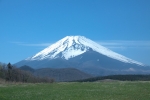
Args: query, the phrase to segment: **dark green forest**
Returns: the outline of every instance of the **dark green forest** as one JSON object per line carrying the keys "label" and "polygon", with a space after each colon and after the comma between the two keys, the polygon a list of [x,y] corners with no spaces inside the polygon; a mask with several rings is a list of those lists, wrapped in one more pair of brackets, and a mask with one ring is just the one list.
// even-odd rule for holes
{"label": "dark green forest", "polygon": [[150,81],[150,75],[133,75],[129,74],[131,75],[115,75],[103,76],[95,77],[87,79],[81,80],[76,80],[79,82],[93,82],[107,79],[115,80],[124,81]]}

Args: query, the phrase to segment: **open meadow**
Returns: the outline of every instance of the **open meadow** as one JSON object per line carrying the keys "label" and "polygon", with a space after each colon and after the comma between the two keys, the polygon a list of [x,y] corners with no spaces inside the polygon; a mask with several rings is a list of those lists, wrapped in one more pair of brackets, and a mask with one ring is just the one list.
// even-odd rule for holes
{"label": "open meadow", "polygon": [[126,81],[120,81],[104,82],[106,81],[102,82],[65,82],[48,84],[46,83],[38,83],[34,84],[26,83],[10,83],[12,84],[5,83],[7,84],[1,83],[0,86],[0,100],[150,100],[150,82],[138,81],[134,82]]}

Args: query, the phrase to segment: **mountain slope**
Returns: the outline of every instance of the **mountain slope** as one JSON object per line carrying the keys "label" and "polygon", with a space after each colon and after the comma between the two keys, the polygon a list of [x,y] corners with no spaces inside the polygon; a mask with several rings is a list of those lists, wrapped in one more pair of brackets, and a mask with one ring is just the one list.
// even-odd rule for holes
{"label": "mountain slope", "polygon": [[124,56],[114,52],[94,42],[93,41],[82,36],[68,36],[64,38],[55,43],[38,53],[31,57],[21,61],[15,64],[18,66],[26,65],[31,66],[36,69],[41,68],[74,68],[80,70],[89,74],[98,76],[99,75],[103,75],[122,74],[146,74],[150,73],[150,68],[139,62],[133,60]]}
{"label": "mountain slope", "polygon": [[100,45],[95,42],[91,41],[93,40],[88,39],[83,36],[66,36],[66,37],[53,44],[40,52],[35,55],[34,56],[27,59],[25,60],[40,60],[49,59],[62,58],[67,60],[74,57],[82,54],[88,51],[90,50],[88,49],[92,49],[92,50],[109,57],[123,62],[129,63],[133,63],[141,65],[143,65],[142,63],[138,62],[121,55],[110,50]]}

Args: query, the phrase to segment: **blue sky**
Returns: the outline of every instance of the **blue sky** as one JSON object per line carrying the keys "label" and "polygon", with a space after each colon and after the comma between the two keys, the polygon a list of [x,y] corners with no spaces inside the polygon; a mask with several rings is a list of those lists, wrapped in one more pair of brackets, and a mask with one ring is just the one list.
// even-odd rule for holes
{"label": "blue sky", "polygon": [[150,5],[150,0],[0,0],[0,58],[0,62],[9,63],[7,62],[15,63],[26,58],[35,54],[51,44],[66,36],[71,35],[81,35],[91,39],[112,50],[130,58],[146,64],[150,65]]}

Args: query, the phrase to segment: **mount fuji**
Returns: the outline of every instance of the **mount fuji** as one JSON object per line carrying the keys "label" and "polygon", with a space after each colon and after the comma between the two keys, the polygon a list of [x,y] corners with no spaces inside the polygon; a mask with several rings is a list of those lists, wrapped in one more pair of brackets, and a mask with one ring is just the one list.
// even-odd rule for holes
{"label": "mount fuji", "polygon": [[36,69],[43,68],[52,68],[56,69],[63,68],[74,68],[94,76],[104,75],[125,74],[149,74],[150,72],[150,67],[147,66],[142,63],[139,62],[126,57],[122,55],[112,51],[87,38],[83,36],[67,36],[62,39],[46,48],[33,56],[19,62],[15,64],[15,65],[19,67],[25,65],[31,66],[31,67]]}

